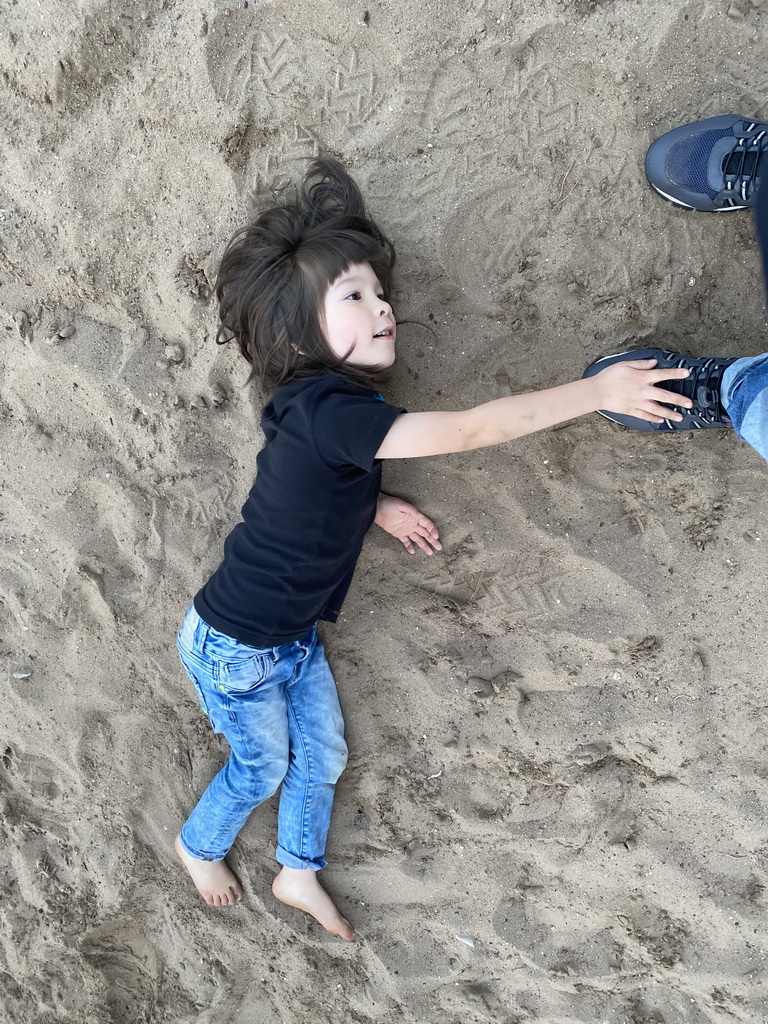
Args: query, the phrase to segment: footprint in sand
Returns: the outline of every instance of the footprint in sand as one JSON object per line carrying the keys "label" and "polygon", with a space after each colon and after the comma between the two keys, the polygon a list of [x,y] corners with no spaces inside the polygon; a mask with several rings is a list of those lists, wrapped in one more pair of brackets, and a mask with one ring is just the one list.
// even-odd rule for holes
{"label": "footprint in sand", "polygon": [[489,679],[474,675],[469,677],[466,684],[466,690],[479,699],[484,700],[510,692],[511,696],[516,697],[519,704],[525,697],[516,684],[523,676],[511,668],[501,672]]}
{"label": "footprint in sand", "polygon": [[672,917],[666,909],[647,905],[630,916],[619,918],[629,934],[661,967],[670,968],[682,962],[690,932],[687,924]]}
{"label": "footprint in sand", "polygon": [[569,759],[578,764],[583,766],[587,766],[595,764],[605,759],[610,754],[610,748],[608,744],[597,742],[596,743],[578,744],[568,755]]}

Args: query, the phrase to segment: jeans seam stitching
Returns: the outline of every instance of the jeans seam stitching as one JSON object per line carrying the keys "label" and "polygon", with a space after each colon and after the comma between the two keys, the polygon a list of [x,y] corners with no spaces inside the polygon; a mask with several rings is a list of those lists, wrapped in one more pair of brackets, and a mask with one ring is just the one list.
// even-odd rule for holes
{"label": "jeans seam stitching", "polygon": [[[306,782],[302,804],[301,817],[301,846],[299,859],[303,862],[306,858],[304,854],[308,843],[306,832],[307,818],[307,806],[309,799],[309,789],[312,784],[312,761],[309,755],[308,746],[300,726],[288,688],[286,686],[286,704],[295,723],[298,735],[301,742],[301,749],[304,754],[307,767],[306,776]],[[295,680],[298,676],[298,665],[293,676]]]}

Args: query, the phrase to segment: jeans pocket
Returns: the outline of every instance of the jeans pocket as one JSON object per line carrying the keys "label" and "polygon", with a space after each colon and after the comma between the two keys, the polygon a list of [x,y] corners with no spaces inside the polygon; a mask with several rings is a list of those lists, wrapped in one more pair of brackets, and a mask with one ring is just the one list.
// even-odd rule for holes
{"label": "jeans pocket", "polygon": [[218,667],[218,687],[220,691],[232,694],[249,692],[262,684],[269,674],[273,664],[273,659],[267,654],[255,654],[246,659],[234,661],[221,661]]}
{"label": "jeans pocket", "polygon": [[213,677],[220,692],[235,693],[247,692],[260,684],[268,674],[276,659],[271,649],[261,649],[252,647],[216,630],[211,627],[207,627],[201,650],[202,657],[211,664]]}

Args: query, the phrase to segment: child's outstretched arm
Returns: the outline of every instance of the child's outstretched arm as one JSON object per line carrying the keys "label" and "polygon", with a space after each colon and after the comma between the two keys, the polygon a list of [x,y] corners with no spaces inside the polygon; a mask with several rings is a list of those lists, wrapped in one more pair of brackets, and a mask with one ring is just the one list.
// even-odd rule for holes
{"label": "child's outstretched arm", "polygon": [[381,459],[406,458],[460,452],[497,444],[537,431],[600,409],[633,416],[653,422],[682,419],[680,414],[661,405],[662,401],[680,407],[690,407],[693,403],[683,396],[653,386],[662,381],[686,378],[690,371],[679,369],[653,369],[656,361],[649,359],[613,364],[594,376],[549,389],[498,399],[465,411],[405,413],[396,418],[375,456]]}

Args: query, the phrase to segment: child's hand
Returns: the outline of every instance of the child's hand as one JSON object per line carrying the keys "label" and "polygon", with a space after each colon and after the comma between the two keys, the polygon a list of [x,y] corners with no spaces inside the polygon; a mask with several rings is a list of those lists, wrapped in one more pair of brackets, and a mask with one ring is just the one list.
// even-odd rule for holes
{"label": "child's hand", "polygon": [[599,372],[593,379],[599,388],[601,397],[598,408],[612,412],[635,417],[656,423],[666,420],[680,421],[684,418],[680,413],[661,406],[661,402],[684,408],[691,408],[694,402],[680,394],[662,389],[653,385],[666,380],[680,380],[689,376],[689,371],[682,369],[652,369],[656,364],[656,359],[643,359],[616,363]]}
{"label": "child's hand", "polygon": [[412,505],[398,498],[383,493],[379,495],[375,522],[384,530],[400,540],[410,554],[414,554],[416,549],[414,545],[418,545],[427,555],[433,555],[434,551],[442,549],[437,528],[433,522]]}

